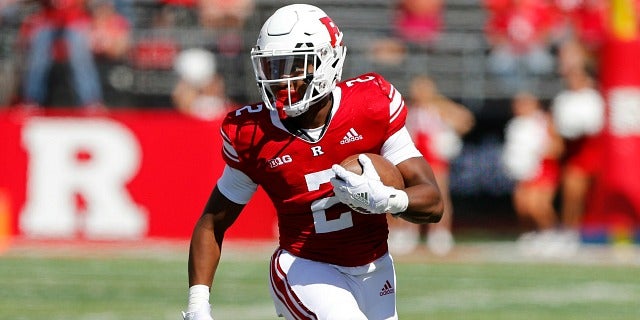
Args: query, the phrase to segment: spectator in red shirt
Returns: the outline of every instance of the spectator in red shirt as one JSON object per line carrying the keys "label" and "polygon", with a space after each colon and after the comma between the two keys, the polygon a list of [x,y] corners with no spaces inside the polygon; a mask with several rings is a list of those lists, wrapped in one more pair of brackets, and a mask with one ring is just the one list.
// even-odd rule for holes
{"label": "spectator in red shirt", "polygon": [[170,6],[162,6],[153,14],[151,28],[143,37],[136,40],[132,49],[131,59],[134,67],[141,69],[148,69],[169,70],[172,68],[174,60],[180,49],[180,45],[176,39],[171,35],[170,31],[176,27],[176,18],[175,13]]}
{"label": "spectator in red shirt", "polygon": [[73,82],[78,98],[78,103],[83,106],[90,107],[96,107],[102,104],[102,93],[97,70],[90,47],[89,33],[90,27],[90,17],[85,9],[83,0],[40,0],[41,9],[27,19],[23,25],[22,36],[25,36],[28,47],[26,73],[24,77],[23,90],[24,101],[28,106],[45,104],[48,92],[47,78],[54,59],[52,49],[56,40],[63,40],[73,76]]}
{"label": "spectator in red shirt", "polygon": [[189,7],[193,7],[197,4],[198,0],[162,0],[160,1],[163,5],[180,6]]}
{"label": "spectator in red shirt", "polygon": [[223,29],[228,28],[241,30],[244,26],[247,19],[254,11],[254,0],[198,0],[199,11],[200,15],[200,23],[204,26],[210,28]]}
{"label": "spectator in red shirt", "polygon": [[396,36],[410,45],[416,45],[420,47],[427,47],[437,40],[442,28],[443,22],[442,12],[443,8],[443,0],[398,0],[394,18],[394,31]]}
{"label": "spectator in red shirt", "polygon": [[131,39],[131,28],[127,19],[122,15],[118,13],[112,0],[91,0],[92,25],[91,32],[91,45],[93,53],[100,58],[111,60],[121,60],[129,50]]}
{"label": "spectator in red shirt", "polygon": [[486,0],[485,5],[490,16],[485,29],[487,40],[492,48],[489,57],[489,70],[500,77],[503,82],[504,88],[509,89],[511,93],[527,89],[528,81],[537,76],[548,74],[553,71],[554,60],[550,51],[549,38],[552,22],[553,12],[551,7],[546,1],[530,0]]}
{"label": "spectator in red shirt", "polygon": [[608,1],[596,0],[579,0],[575,1],[557,0],[553,1],[558,18],[558,24],[557,28],[561,38],[577,38],[588,50],[593,50],[602,43],[605,35],[603,31],[606,23],[607,23]]}

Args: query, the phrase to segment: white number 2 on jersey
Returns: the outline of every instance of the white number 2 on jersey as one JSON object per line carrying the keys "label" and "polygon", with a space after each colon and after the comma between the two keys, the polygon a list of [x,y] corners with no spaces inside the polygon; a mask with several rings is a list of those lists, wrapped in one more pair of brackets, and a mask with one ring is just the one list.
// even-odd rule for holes
{"label": "white number 2 on jersey", "polygon": [[[328,220],[326,214],[325,210],[338,203],[340,203],[336,196],[319,199],[315,201],[311,204],[311,208],[313,215],[315,231],[318,233],[327,233],[342,230],[353,226],[353,222],[351,212],[349,211],[341,213],[339,218],[337,219]],[[332,169],[328,169],[321,171],[312,173],[305,175],[305,178],[307,185],[309,191],[315,191],[319,189],[321,184],[328,183],[335,174]]]}
{"label": "white number 2 on jersey", "polygon": [[375,79],[375,77],[373,76],[366,76],[368,77],[360,78],[356,78],[345,82],[347,86],[347,87],[351,87],[356,83],[362,83]]}

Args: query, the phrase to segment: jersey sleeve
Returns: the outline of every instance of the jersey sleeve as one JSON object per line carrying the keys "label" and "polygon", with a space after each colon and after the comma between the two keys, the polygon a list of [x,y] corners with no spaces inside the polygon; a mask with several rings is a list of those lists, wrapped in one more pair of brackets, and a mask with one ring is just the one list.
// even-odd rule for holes
{"label": "jersey sleeve", "polygon": [[247,154],[250,154],[252,151],[255,135],[260,134],[257,130],[258,127],[256,118],[260,116],[260,111],[263,109],[258,108],[252,109],[254,106],[246,106],[242,108],[228,113],[221,125],[220,129],[220,133],[222,140],[222,157],[227,165],[244,173],[250,176],[251,168],[255,166],[247,161]]}
{"label": "jersey sleeve", "polygon": [[407,129],[403,127],[384,142],[381,152],[381,155],[396,165],[410,158],[421,157],[422,155],[416,147]]}
{"label": "jersey sleeve", "polygon": [[233,122],[231,121],[229,116],[227,116],[220,127],[220,135],[222,138],[222,159],[230,166],[234,168],[239,168],[240,164],[240,158],[233,143],[234,134],[233,134],[235,126]]}
{"label": "jersey sleeve", "polygon": [[387,134],[387,138],[393,135],[403,128],[405,127],[406,120],[407,116],[407,108],[404,100],[400,92],[392,85],[390,85],[389,100],[390,98],[389,107],[389,114],[390,116],[389,121],[390,125]]}
{"label": "jersey sleeve", "polygon": [[385,138],[387,139],[405,127],[405,123],[407,118],[407,108],[401,93],[390,83],[379,74],[372,73],[367,76],[372,76],[376,78],[374,82],[378,88],[379,92],[384,96],[383,100],[388,107],[388,116],[389,123]]}
{"label": "jersey sleeve", "polygon": [[375,82],[380,91],[385,97],[385,104],[388,104],[388,124],[384,142],[381,152],[383,156],[395,164],[399,163],[410,158],[422,156],[416,148],[406,127],[406,123],[408,111],[404,100],[401,93],[394,86],[379,75],[373,74],[376,77]]}
{"label": "jersey sleeve", "polygon": [[227,165],[224,169],[223,173],[217,182],[218,190],[226,197],[233,202],[239,204],[247,204],[257,189],[257,184],[252,181],[249,177],[242,172]]}

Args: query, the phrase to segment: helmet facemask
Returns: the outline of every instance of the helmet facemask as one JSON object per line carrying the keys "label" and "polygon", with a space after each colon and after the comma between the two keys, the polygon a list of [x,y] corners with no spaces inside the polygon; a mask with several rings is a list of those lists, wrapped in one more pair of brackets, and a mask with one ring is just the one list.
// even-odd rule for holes
{"label": "helmet facemask", "polygon": [[254,70],[263,100],[269,109],[285,112],[287,116],[295,117],[307,111],[310,105],[320,100],[328,95],[340,79],[342,64],[345,47],[333,48],[327,45],[320,48],[308,48],[292,50],[261,50],[254,48],[251,53]]}

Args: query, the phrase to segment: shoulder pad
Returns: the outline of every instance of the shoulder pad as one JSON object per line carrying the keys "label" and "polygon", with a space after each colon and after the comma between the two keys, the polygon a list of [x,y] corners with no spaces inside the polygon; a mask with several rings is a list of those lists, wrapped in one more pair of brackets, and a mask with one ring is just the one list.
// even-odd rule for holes
{"label": "shoulder pad", "polygon": [[390,97],[392,85],[387,81],[379,74],[375,73],[367,73],[356,77],[343,81],[343,85],[347,87],[352,87],[357,84],[365,84],[362,88],[366,88],[368,90],[377,90],[373,87],[377,87],[384,96]]}

